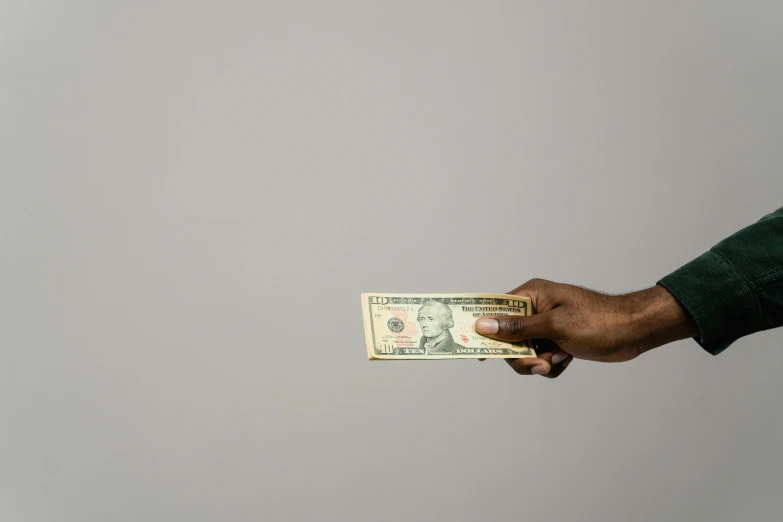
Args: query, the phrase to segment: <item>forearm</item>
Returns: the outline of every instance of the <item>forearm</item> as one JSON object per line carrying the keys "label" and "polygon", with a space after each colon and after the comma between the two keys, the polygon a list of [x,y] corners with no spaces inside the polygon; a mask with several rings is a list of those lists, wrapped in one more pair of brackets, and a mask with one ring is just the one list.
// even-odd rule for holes
{"label": "forearm", "polygon": [[676,299],[663,286],[657,285],[651,288],[621,296],[628,303],[627,308],[629,312],[625,328],[630,344],[636,346],[640,353],[680,340],[691,338],[698,334],[698,328],[696,324]]}

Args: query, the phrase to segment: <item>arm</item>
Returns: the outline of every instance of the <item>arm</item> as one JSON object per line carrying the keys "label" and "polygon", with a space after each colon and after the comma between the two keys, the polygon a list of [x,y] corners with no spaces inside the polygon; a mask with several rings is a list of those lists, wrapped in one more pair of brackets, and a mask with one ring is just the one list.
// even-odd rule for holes
{"label": "arm", "polygon": [[713,354],[718,354],[738,339],[749,334],[783,325],[783,207],[725,239],[703,254],[660,280],[658,284],[666,288],[682,305],[698,326],[699,334],[695,339],[704,349]]}
{"label": "arm", "polygon": [[653,288],[618,296],[611,296],[579,287],[533,279],[510,293],[531,298],[536,314],[528,317],[504,316],[483,317],[477,321],[476,328],[480,334],[507,341],[541,339],[550,341],[539,343],[539,358],[509,359],[509,364],[520,374],[541,374],[556,378],[574,358],[606,362],[618,362],[630,360],[651,349],[682,339],[693,338],[710,353],[717,354],[742,336],[783,325],[783,207],[722,241],[707,252],[662,279]]}

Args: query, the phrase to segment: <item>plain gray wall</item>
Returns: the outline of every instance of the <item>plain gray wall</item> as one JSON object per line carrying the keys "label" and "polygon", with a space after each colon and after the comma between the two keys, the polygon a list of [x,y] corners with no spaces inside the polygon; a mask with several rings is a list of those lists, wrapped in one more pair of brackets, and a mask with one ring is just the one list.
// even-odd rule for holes
{"label": "plain gray wall", "polygon": [[628,363],[609,365],[576,361],[559,380],[517,376],[502,361],[371,362],[366,359],[359,298],[361,292],[504,292],[535,276],[617,292],[645,288],[726,236],[783,204],[783,3],[776,1],[421,2],[2,1],[0,44],[0,518],[4,521],[518,521],[780,521],[783,514],[782,330],[747,337],[716,358],[689,341],[669,345]]}

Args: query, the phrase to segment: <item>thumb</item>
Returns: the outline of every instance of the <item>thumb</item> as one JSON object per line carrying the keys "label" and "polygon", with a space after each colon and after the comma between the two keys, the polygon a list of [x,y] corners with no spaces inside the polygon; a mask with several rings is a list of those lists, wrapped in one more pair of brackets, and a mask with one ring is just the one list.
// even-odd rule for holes
{"label": "thumb", "polygon": [[478,319],[475,325],[476,330],[479,334],[499,340],[513,342],[521,341],[536,338],[551,339],[556,336],[552,324],[552,312],[547,312],[530,316],[512,315],[503,315],[485,316]]}

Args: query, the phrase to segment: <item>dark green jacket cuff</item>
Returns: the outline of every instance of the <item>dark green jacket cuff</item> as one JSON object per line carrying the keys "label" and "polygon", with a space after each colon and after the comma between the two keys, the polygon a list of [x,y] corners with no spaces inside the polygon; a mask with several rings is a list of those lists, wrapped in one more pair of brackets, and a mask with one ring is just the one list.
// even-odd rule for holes
{"label": "dark green jacket cuff", "polygon": [[669,291],[679,302],[695,322],[700,334],[693,339],[710,354],[717,355],[741,337],[759,329],[763,319],[758,301],[750,283],[722,255],[710,250],[657,282]]}

